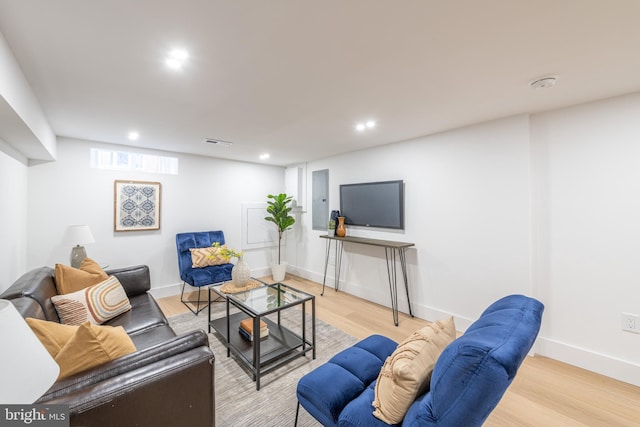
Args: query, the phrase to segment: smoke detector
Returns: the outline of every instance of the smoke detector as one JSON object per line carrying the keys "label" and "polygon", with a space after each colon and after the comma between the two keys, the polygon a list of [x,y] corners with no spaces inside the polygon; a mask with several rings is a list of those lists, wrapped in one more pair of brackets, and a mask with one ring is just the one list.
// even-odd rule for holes
{"label": "smoke detector", "polygon": [[203,141],[217,146],[224,147],[228,147],[232,146],[233,143],[228,141],[223,141],[223,140],[207,138]]}
{"label": "smoke detector", "polygon": [[554,86],[558,78],[551,76],[547,77],[546,77],[535,80],[530,83],[530,87],[534,89],[538,89],[549,88]]}

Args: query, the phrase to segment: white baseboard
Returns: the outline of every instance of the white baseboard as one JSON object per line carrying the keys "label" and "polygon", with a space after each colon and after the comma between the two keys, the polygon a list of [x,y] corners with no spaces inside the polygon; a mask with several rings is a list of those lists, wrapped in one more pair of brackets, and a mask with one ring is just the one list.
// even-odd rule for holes
{"label": "white baseboard", "polygon": [[[533,353],[566,363],[575,366],[624,382],[640,387],[640,365],[547,338],[539,335],[533,348]],[[412,301],[412,310],[415,317],[432,321],[445,318],[449,316],[454,316],[457,331],[464,332],[475,320],[460,316],[453,313],[449,313]],[[388,292],[378,291],[356,284],[341,282],[339,289],[353,295],[385,306],[390,307]],[[156,288],[152,288],[150,292],[156,298],[179,295],[181,291],[182,283]],[[323,275],[289,265],[288,272],[309,280],[319,283],[323,282]],[[267,276],[271,274],[270,268],[252,269],[252,276],[257,277]],[[399,299],[400,311],[407,313],[406,299],[400,297],[404,294],[399,293]],[[334,289],[334,276],[330,276],[328,271],[326,282],[327,288]],[[189,286],[193,291],[198,289]]]}
{"label": "white baseboard", "polygon": [[[180,295],[182,290],[183,283],[181,282],[179,283],[173,284],[157,287],[152,287],[149,291],[154,298],[162,298],[172,296]],[[269,267],[265,267],[263,268],[251,269],[251,273],[252,277],[261,277],[271,275],[271,271]],[[199,290],[197,287],[193,287],[187,284],[186,286],[185,292],[191,292]]]}
{"label": "white baseboard", "polygon": [[[318,283],[322,284],[323,279],[323,275],[313,272],[309,270],[298,268],[299,267],[289,265],[288,272],[289,272],[305,279]],[[332,276],[331,280],[328,275],[326,285],[333,288],[334,281]]]}
{"label": "white baseboard", "polygon": [[[377,291],[361,285],[341,281],[339,285],[339,289],[357,297],[391,308],[389,290],[386,282],[387,278],[384,277],[385,284],[384,288]],[[464,332],[473,322],[473,320],[449,313],[424,305],[412,301],[412,312],[415,317],[426,320],[433,321],[454,316],[454,320],[458,331]],[[291,273],[318,283],[322,283],[323,279],[323,275],[307,270],[295,268],[291,268]],[[400,284],[399,282],[398,297],[399,310],[404,313],[408,314],[408,307],[404,292],[404,288],[400,289]],[[335,289],[335,279],[328,271],[325,284],[327,288]]]}
{"label": "white baseboard", "polygon": [[[152,287],[149,291],[153,297],[157,299],[171,296],[180,295],[182,288],[182,283],[175,284],[158,287]],[[187,285],[192,290],[196,290],[198,289]]]}
{"label": "white baseboard", "polygon": [[616,379],[636,386],[640,386],[640,365],[602,354],[543,337],[539,336],[537,340],[534,348],[537,354],[547,357],[572,365]]}
{"label": "white baseboard", "polygon": [[[538,354],[565,363],[575,366],[627,383],[640,387],[640,365],[603,354],[598,353],[543,337],[539,335],[529,355]],[[472,324],[475,319],[466,318],[418,304],[413,303],[412,308],[416,317],[429,320],[441,319],[454,315],[455,324],[458,331],[463,332]]]}

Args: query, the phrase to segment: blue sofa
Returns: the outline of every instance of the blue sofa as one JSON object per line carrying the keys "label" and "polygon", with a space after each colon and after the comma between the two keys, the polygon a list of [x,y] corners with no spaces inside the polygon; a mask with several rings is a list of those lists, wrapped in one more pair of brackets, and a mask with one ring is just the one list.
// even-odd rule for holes
{"label": "blue sofa", "polygon": [[[517,371],[533,344],[539,331],[544,307],[538,300],[521,295],[510,295],[491,304],[465,333],[446,347],[437,360],[430,381],[430,389],[413,402],[400,426],[472,427],[481,425],[496,406],[515,376]],[[324,426],[350,427],[354,426],[371,427],[390,425],[373,416],[374,389],[377,377],[386,358],[391,355],[397,346],[393,340],[379,335],[373,335],[336,355],[332,359],[301,378],[297,386],[298,410],[300,405]]]}
{"label": "blue sofa", "polygon": [[[233,267],[232,263],[198,268],[193,268],[190,248],[203,248],[212,246],[215,242],[219,242],[221,246],[225,244],[225,239],[223,231],[219,230],[218,231],[192,232],[180,233],[176,234],[176,242],[178,257],[178,264],[180,277],[183,281],[181,300],[196,316],[202,310],[207,307],[208,301],[208,295],[206,300],[202,300],[200,291],[203,286],[226,281],[231,280],[231,271]],[[197,300],[184,300],[185,283],[198,288],[198,296]],[[196,304],[195,310],[191,305]]]}

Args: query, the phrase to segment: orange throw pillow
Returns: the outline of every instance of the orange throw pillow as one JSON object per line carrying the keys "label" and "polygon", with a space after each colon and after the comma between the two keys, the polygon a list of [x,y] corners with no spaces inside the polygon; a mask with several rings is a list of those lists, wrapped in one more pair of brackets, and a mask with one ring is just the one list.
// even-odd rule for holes
{"label": "orange throw pillow", "polygon": [[89,258],[85,258],[82,262],[80,268],[75,268],[61,264],[56,264],[54,273],[56,286],[58,294],[65,294],[77,291],[96,284],[105,280],[109,277],[100,266],[93,260]]}
{"label": "orange throw pillow", "polygon": [[115,327],[95,325],[87,321],[78,327],[74,335],[59,352],[55,358],[60,367],[59,379],[84,371],[121,357],[136,351],[135,345],[122,326]]}
{"label": "orange throw pillow", "polygon": [[78,326],[60,324],[60,323],[33,318],[25,318],[26,322],[40,341],[45,347],[51,356],[55,358],[64,345],[71,339],[78,329]]}

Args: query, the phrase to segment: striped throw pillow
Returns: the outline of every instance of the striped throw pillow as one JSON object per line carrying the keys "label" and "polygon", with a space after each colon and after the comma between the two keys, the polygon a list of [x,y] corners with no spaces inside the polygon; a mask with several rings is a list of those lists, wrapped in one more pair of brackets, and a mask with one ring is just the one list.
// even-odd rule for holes
{"label": "striped throw pillow", "polygon": [[111,276],[106,280],[93,286],[68,294],[54,296],[51,299],[59,316],[62,323],[69,325],[79,325],[86,321],[89,321],[94,324],[101,324],[131,309],[131,305],[124,289],[118,280],[115,276]]}

